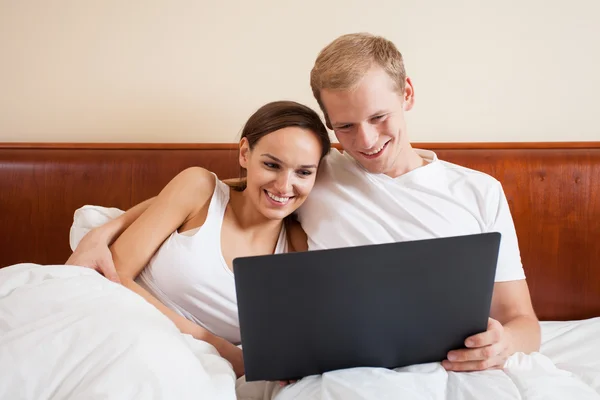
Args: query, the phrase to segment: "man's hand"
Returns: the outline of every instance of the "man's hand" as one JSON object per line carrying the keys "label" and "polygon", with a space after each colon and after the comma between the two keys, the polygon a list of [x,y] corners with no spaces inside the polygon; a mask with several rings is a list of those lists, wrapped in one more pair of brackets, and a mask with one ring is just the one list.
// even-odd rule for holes
{"label": "man's hand", "polygon": [[107,240],[102,236],[91,230],[80,242],[74,252],[69,258],[65,264],[81,266],[93,269],[99,272],[113,282],[120,283],[120,280],[113,262],[112,255],[108,246]]}
{"label": "man's hand", "polygon": [[510,339],[508,334],[500,322],[489,317],[487,331],[470,337],[465,340],[466,349],[453,350],[448,353],[448,359],[442,362],[443,367],[449,371],[477,371],[489,369],[502,369],[505,363],[510,354]]}

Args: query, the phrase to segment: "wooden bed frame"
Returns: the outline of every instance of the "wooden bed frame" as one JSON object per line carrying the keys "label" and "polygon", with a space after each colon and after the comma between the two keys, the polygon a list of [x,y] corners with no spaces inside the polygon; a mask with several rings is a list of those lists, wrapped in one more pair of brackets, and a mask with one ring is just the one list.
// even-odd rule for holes
{"label": "wooden bed frame", "polygon": [[[573,320],[600,316],[600,142],[573,143],[421,143],[414,146],[434,150],[439,158],[488,173],[502,182],[511,208],[518,235],[522,258],[536,311],[541,320]],[[165,184],[182,169],[196,165],[212,170],[221,178],[238,177],[237,144],[68,144],[0,143],[0,267],[23,262],[46,264],[63,264],[69,256],[69,231],[74,211],[83,205],[92,204],[126,209],[158,193]]]}

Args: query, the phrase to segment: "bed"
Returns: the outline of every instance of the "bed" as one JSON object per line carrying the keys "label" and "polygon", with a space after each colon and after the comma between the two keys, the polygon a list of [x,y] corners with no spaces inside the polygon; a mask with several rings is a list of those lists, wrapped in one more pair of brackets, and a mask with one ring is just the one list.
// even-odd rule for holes
{"label": "bed", "polygon": [[447,373],[436,363],[391,370],[358,368],[309,377],[284,388],[269,382],[246,383],[243,378],[236,380],[230,366],[207,344],[178,333],[168,319],[133,294],[87,269],[60,265],[68,258],[73,241],[74,212],[87,204],[123,210],[157,193],[178,171],[195,164],[212,170],[221,178],[236,177],[239,171],[234,144],[0,144],[0,241],[0,325],[0,398],[23,399],[94,398],[195,399],[199,398],[234,399],[381,399],[385,398],[442,399],[600,399],[600,245],[600,142],[587,143],[422,143],[415,146],[435,150],[440,158],[492,174],[502,182],[513,214],[534,307],[542,323],[543,344],[540,352],[531,355],[515,354],[501,370],[472,373]]}

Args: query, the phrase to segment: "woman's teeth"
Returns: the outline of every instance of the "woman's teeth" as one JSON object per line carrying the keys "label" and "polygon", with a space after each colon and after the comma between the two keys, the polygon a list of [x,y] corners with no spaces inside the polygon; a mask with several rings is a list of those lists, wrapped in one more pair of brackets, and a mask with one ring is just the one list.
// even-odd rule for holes
{"label": "woman's teeth", "polygon": [[273,194],[267,191],[267,195],[272,199],[277,202],[284,204],[288,202],[290,198],[291,197],[280,197]]}

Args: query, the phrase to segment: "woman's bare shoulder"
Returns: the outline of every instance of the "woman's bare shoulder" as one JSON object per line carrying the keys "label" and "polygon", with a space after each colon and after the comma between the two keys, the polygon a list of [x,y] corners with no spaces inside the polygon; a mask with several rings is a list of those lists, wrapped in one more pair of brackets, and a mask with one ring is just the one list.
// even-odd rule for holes
{"label": "woman's bare shoulder", "polygon": [[178,193],[197,201],[199,198],[210,197],[214,191],[216,183],[216,177],[212,172],[200,167],[189,167],[182,171],[172,179],[168,185],[171,192]]}
{"label": "woman's bare shoulder", "polygon": [[289,249],[290,252],[299,252],[308,250],[307,236],[303,229],[298,221],[294,219],[290,219],[286,225],[288,241]]}
{"label": "woman's bare shoulder", "polygon": [[173,200],[173,206],[179,205],[188,211],[188,216],[185,221],[193,217],[208,205],[213,195],[215,189],[217,178],[212,172],[200,167],[191,167],[182,171],[176,176],[171,181],[167,186],[170,186],[169,190],[170,196]]}

